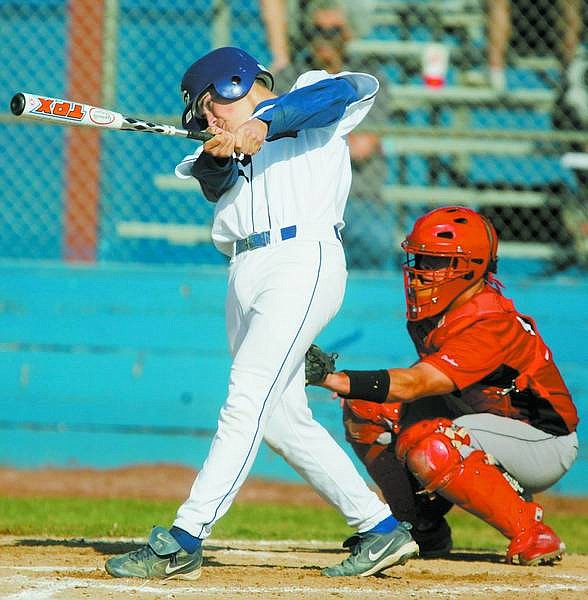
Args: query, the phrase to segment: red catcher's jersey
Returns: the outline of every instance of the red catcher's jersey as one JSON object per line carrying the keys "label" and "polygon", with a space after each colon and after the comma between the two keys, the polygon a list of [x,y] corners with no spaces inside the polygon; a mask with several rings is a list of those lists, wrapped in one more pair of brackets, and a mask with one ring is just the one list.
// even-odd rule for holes
{"label": "red catcher's jersey", "polygon": [[550,350],[543,341],[537,330],[533,319],[517,312],[512,302],[488,284],[482,292],[474,296],[464,305],[445,314],[417,347],[422,361],[432,365],[452,379],[457,388],[455,394],[475,413],[486,412],[527,422],[538,429],[554,435],[565,435],[577,430],[578,416],[570,394],[554,361]]}

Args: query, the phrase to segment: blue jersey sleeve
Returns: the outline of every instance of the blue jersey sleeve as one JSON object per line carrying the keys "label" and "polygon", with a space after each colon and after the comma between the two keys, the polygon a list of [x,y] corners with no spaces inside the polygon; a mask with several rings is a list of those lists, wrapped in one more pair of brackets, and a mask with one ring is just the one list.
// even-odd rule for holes
{"label": "blue jersey sleeve", "polygon": [[233,158],[216,158],[209,154],[202,152],[192,167],[191,173],[199,182],[202,190],[207,200],[211,202],[217,202],[221,195],[233,186],[238,178],[238,166],[236,162]]}
{"label": "blue jersey sleeve", "polygon": [[360,99],[355,89],[349,82],[342,78],[329,78],[290,92],[282,96],[262,102],[255,108],[255,113],[266,107],[257,118],[268,123],[267,139],[305,129],[325,127],[337,122],[343,115],[348,105]]}

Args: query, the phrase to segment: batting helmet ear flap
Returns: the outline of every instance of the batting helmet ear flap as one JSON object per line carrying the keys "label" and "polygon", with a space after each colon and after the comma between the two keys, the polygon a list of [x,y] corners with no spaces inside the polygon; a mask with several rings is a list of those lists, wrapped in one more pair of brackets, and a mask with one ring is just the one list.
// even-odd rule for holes
{"label": "batting helmet ear flap", "polygon": [[194,129],[202,130],[207,128],[208,124],[206,120],[197,116],[195,108],[199,98],[196,98],[191,100],[189,96],[186,99],[187,93],[184,89],[183,93],[185,101],[187,104],[182,114],[181,121],[183,128],[190,130],[196,130]]}

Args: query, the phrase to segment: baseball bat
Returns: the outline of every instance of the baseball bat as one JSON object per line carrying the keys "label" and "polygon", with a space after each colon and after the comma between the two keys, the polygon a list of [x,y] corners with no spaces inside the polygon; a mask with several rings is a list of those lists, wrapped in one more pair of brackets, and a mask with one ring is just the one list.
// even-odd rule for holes
{"label": "baseball bat", "polygon": [[74,125],[119,130],[145,132],[171,136],[175,136],[204,141],[211,139],[214,135],[204,131],[193,131],[177,128],[171,125],[148,122],[103,108],[77,102],[42,95],[20,92],[13,96],[10,103],[10,111],[16,116],[31,119],[45,120],[49,123],[68,125]]}

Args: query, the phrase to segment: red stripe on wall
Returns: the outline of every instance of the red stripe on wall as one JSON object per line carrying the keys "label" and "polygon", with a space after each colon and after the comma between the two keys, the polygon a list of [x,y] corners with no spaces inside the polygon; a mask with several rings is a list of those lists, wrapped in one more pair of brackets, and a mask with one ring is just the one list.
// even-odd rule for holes
{"label": "red stripe on wall", "polygon": [[[95,129],[70,127],[67,133],[64,226],[64,255],[66,260],[93,262],[96,258],[96,252],[99,206],[100,180],[100,132]],[[68,98],[88,104],[101,105],[102,92],[103,38],[104,5],[103,0],[69,0],[69,43]]]}

